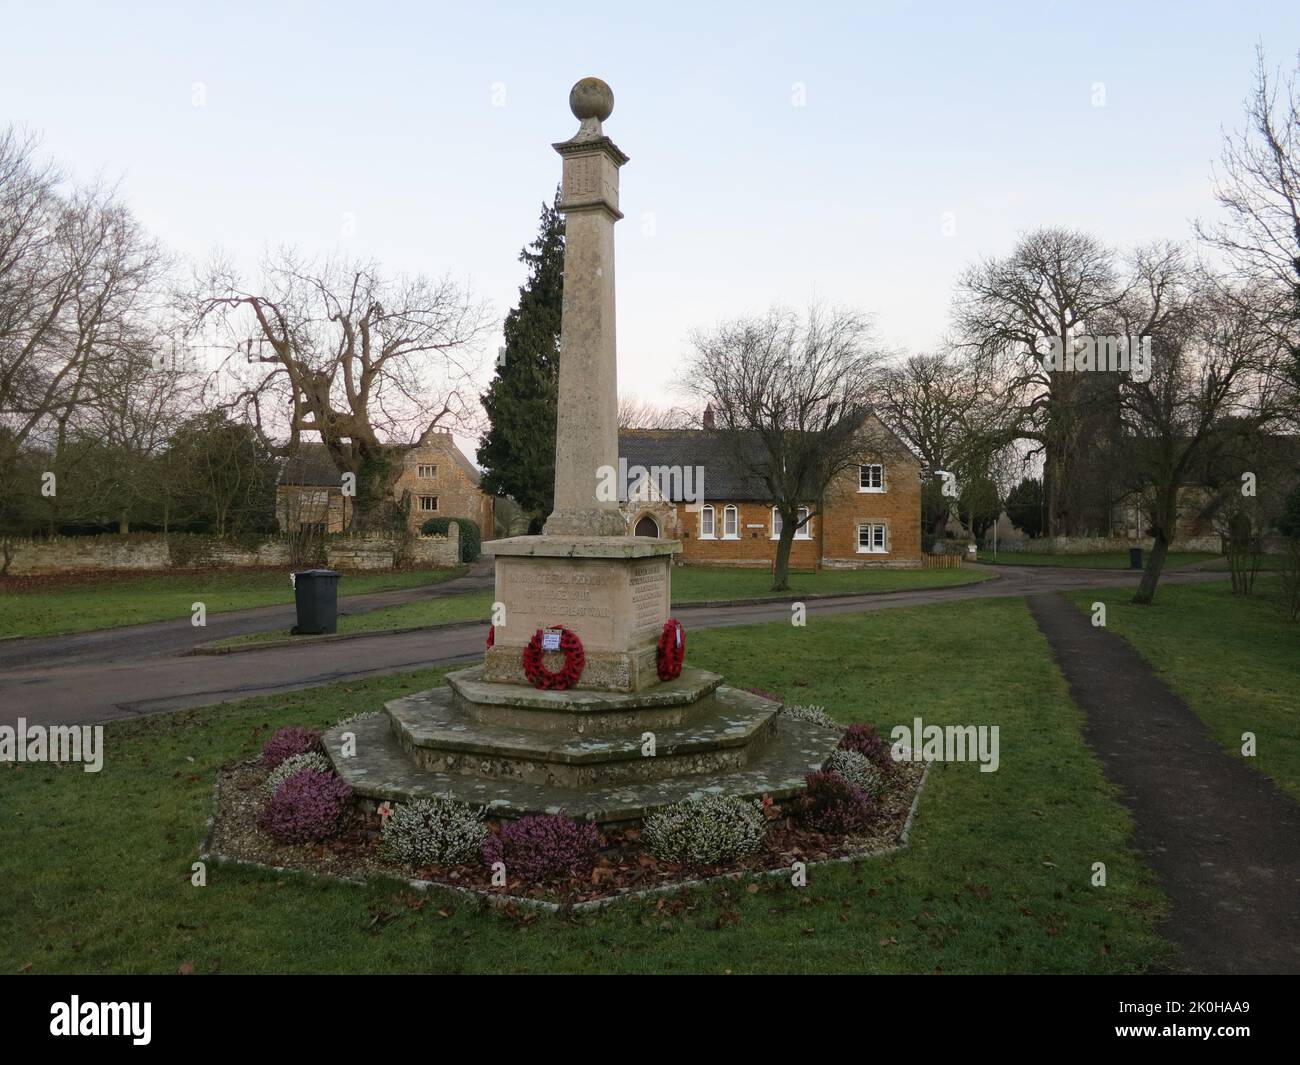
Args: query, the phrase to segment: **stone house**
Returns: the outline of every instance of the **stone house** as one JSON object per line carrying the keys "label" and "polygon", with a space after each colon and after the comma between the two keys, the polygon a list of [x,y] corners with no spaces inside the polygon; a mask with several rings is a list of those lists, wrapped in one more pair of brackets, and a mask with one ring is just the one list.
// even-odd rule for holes
{"label": "stone house", "polygon": [[343,494],[339,472],[322,444],[305,444],[285,462],[278,481],[276,503],[278,525],[282,531],[297,532],[313,526],[321,533],[341,533],[351,525],[354,503],[352,498]]}
{"label": "stone house", "polygon": [[[479,470],[456,446],[450,431],[431,431],[419,441],[403,449],[401,471],[393,488],[397,500],[410,493],[410,527],[416,532],[430,518],[445,517],[468,518],[476,523],[484,540],[493,538],[494,508],[493,498],[481,491]],[[335,533],[345,531],[351,524],[354,501],[342,492],[340,475],[322,444],[307,444],[284,465],[277,490],[277,513],[281,529],[297,530],[309,524],[317,525],[322,532]]]}
{"label": "stone house", "polygon": [[[733,468],[732,453],[719,434],[706,428],[681,430],[622,430],[619,435],[620,465],[626,470],[627,490],[620,492],[620,506],[629,533],[680,540],[683,548],[676,560],[688,564],[770,567],[775,560],[781,518],[752,476]],[[795,533],[789,564],[795,569],[888,567],[913,568],[921,566],[921,463],[874,415],[858,461],[834,480],[821,501],[809,500],[810,520]],[[641,477],[638,466],[650,474]]]}
{"label": "stone house", "polygon": [[[1218,536],[1215,519],[1221,501],[1218,496],[1205,486],[1188,484],[1179,487],[1177,495],[1177,517],[1175,525],[1174,542],[1185,543],[1202,540],[1212,540]],[[1111,509],[1111,536],[1137,542],[1150,537],[1150,501],[1140,493],[1132,492],[1122,497]]]}

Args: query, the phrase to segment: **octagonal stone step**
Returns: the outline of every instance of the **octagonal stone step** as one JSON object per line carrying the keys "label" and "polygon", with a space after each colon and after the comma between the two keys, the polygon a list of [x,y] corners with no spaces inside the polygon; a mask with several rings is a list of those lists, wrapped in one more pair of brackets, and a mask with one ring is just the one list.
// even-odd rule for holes
{"label": "octagonal stone step", "polygon": [[[564,787],[588,787],[745,768],[763,748],[780,704],[726,686],[714,686],[707,706],[692,715],[686,723],[648,730],[634,729],[575,735],[566,731],[511,728],[477,721],[450,687],[421,692],[389,702],[385,708],[399,742],[415,763],[426,770],[499,778]],[[528,688],[529,697],[541,694]]]}
{"label": "octagonal stone step", "polygon": [[[532,814],[560,814],[604,824],[633,821],[658,808],[687,799],[719,794],[754,799],[767,795],[777,801],[803,792],[805,775],[820,768],[838,744],[840,732],[779,715],[773,723],[768,743],[747,768],[736,772],[677,777],[592,788],[568,788],[503,778],[490,778],[426,770],[415,765],[402,748],[385,715],[329,729],[324,736],[325,747],[340,777],[352,787],[356,796],[366,800],[400,802],[445,795],[486,809],[489,816],[514,818]],[[342,734],[351,731],[356,737],[356,755],[344,758],[341,747]]]}
{"label": "octagonal stone step", "polygon": [[690,667],[683,668],[680,676],[634,693],[581,690],[545,691],[528,686],[485,681],[482,665],[447,674],[446,680],[455,701],[476,723],[514,729],[566,732],[576,735],[593,735],[615,731],[667,728],[684,725],[693,717],[715,709],[716,704],[712,696],[724,679],[718,674]]}

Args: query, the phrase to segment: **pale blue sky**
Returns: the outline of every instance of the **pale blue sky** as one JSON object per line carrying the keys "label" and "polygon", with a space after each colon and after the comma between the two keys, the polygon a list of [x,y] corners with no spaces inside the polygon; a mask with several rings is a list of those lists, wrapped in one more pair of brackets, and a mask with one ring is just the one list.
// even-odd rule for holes
{"label": "pale blue sky", "polygon": [[[1191,218],[1214,215],[1209,173],[1224,127],[1239,124],[1258,40],[1277,64],[1290,65],[1300,44],[1298,3],[1108,3],[614,4],[375,3],[2,3],[5,63],[0,64],[0,116],[44,132],[46,150],[81,175],[120,175],[125,196],[153,231],[179,252],[203,258],[214,245],[251,264],[263,246],[291,242],[322,253],[340,246],[402,270],[463,275],[504,316],[523,277],[517,258],[560,174],[551,144],[574,133],[566,92],[578,77],[597,74],[612,85],[618,102],[605,130],[632,158],[623,171],[618,250],[620,382],[624,391],[659,400],[692,328],[780,300],[800,306],[813,294],[873,310],[886,343],[921,349],[945,332],[955,273],[975,256],[1005,252],[1019,231],[1045,223],[1083,227],[1116,244],[1188,235]],[[944,212],[955,214],[956,235],[943,235]],[[341,237],[344,215],[355,215],[355,235]],[[195,82],[204,86],[207,106],[192,105]],[[795,83],[805,86],[806,106],[794,106]],[[1093,106],[1096,82],[1104,83],[1105,106]]]}

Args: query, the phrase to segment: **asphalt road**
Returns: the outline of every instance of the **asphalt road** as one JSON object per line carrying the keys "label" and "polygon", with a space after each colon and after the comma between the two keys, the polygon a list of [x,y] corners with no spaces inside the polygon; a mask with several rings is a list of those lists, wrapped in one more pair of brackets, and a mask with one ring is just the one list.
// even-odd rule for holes
{"label": "asphalt road", "polygon": [[[296,620],[295,608],[292,603],[208,615],[205,627],[192,626],[187,609],[179,619],[59,636],[0,640],[0,672],[64,663],[71,656],[80,664],[104,663],[181,653],[199,645],[245,634],[280,629],[287,633]],[[383,607],[475,591],[491,590],[493,586],[490,563],[485,569],[480,562],[468,575],[438,584],[342,597],[339,601],[339,614],[363,614]]]}
{"label": "asphalt road", "polygon": [[[95,723],[336,682],[341,680],[470,661],[482,655],[487,621],[391,635],[364,635],[342,640],[221,655],[184,655],[195,643],[291,625],[292,607],[271,607],[209,616],[207,628],[195,630],[187,619],[75,635],[0,643],[0,724],[14,724],[20,716],[31,724]],[[809,625],[819,616],[982,598],[1035,595],[1081,588],[1136,584],[1138,573],[1000,566],[995,580],[975,585],[807,601]],[[689,629],[742,625],[790,618],[789,602],[719,606],[680,606],[673,612]],[[353,613],[415,599],[491,587],[490,577],[472,575],[441,585],[344,599],[342,608]],[[1222,574],[1173,571],[1162,576],[1162,584],[1223,579]]]}

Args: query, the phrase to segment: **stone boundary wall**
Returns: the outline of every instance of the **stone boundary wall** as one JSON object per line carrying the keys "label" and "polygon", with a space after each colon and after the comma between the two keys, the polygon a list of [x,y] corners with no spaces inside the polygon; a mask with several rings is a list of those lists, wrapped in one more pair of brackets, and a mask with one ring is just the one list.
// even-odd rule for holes
{"label": "stone boundary wall", "polygon": [[[1011,541],[998,541],[998,553],[1058,554],[1126,553],[1130,548],[1139,547],[1148,552],[1152,549],[1154,540],[1150,537],[1135,540],[1122,537],[1038,537],[1040,538]],[[1172,541],[1170,551],[1221,553],[1222,541],[1219,535],[1206,536],[1188,538]]]}
{"label": "stone boundary wall", "polygon": [[[197,567],[290,567],[289,543],[275,536],[257,544],[241,544],[201,534],[140,534],[57,537],[49,539],[8,539],[11,556],[9,576],[43,575],[79,571],[139,571]],[[394,568],[394,541],[390,538],[372,534],[341,534],[325,538],[327,565],[346,570],[382,570]],[[409,564],[416,568],[452,567],[459,564],[459,530],[453,523],[447,536],[420,536],[411,541]]]}

